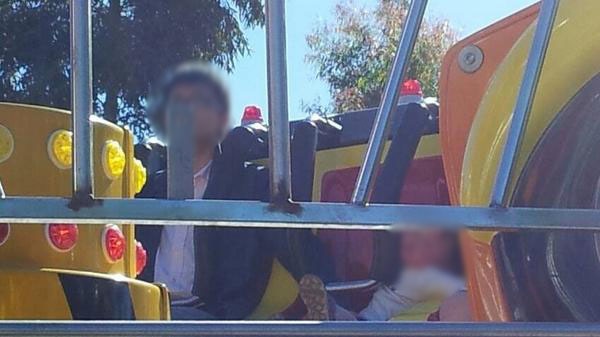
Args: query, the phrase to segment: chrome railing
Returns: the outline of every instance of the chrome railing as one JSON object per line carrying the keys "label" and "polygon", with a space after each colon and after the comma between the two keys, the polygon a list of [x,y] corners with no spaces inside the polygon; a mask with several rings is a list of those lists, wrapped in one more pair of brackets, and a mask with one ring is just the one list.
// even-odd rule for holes
{"label": "chrome railing", "polygon": [[427,5],[427,0],[413,0],[410,7],[394,61],[375,120],[373,125],[363,163],[360,169],[352,199],[353,204],[365,205],[368,201],[375,179],[374,174],[381,161],[382,152],[386,141],[388,137],[390,117],[397,108],[400,93],[399,89],[404,79],[417,38]]}
{"label": "chrome railing", "polygon": [[73,139],[74,146],[73,159],[73,200],[84,201],[93,197],[92,130],[90,120],[93,108],[92,103],[93,90],[92,85],[92,25],[91,2],[86,0],[72,0],[70,8],[70,28],[71,42],[70,46],[71,64],[71,84]]}
{"label": "chrome railing", "polygon": [[307,322],[155,322],[36,322],[8,322],[0,323],[0,336],[49,336],[64,337],[68,336],[107,337],[164,337],[220,336],[235,337],[258,336],[272,337],[287,336],[293,337],[310,336],[365,337],[371,336],[402,337],[535,337],[600,337],[600,324],[579,323],[417,323],[331,322],[327,323]]}

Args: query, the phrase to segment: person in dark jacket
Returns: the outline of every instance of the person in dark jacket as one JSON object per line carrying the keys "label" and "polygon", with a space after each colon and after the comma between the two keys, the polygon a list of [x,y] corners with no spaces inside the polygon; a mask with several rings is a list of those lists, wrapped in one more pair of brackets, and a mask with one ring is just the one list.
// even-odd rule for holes
{"label": "person in dark jacket", "polygon": [[[136,226],[136,238],[146,247],[148,254],[148,264],[140,276],[142,280],[164,283],[169,288],[172,304],[172,318],[176,320],[195,319],[243,319],[252,313],[262,298],[270,276],[273,261],[277,257],[298,280],[305,272],[295,268],[285,243],[286,231],[265,229],[179,226]],[[248,163],[223,139],[229,122],[229,102],[227,92],[217,77],[204,67],[196,64],[185,64],[174,71],[163,84],[160,91],[163,111],[176,114],[178,109],[192,109],[196,118],[194,141],[197,150],[194,159],[194,196],[198,199],[227,200],[252,200],[269,201],[269,183],[267,171],[261,167]],[[151,176],[138,198],[167,198],[167,173],[162,169]],[[323,263],[328,258],[322,257],[309,258],[308,265],[314,264],[319,266],[307,271],[319,274],[328,280],[329,265]],[[152,117],[164,135],[164,114]],[[317,238],[307,238],[306,245],[322,251]]]}

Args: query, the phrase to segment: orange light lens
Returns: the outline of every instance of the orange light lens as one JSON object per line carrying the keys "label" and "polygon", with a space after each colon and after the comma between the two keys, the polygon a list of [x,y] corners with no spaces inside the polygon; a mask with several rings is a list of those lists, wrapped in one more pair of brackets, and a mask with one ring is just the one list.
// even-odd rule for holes
{"label": "orange light lens", "polygon": [[111,263],[116,262],[123,258],[125,250],[126,244],[125,238],[122,232],[118,226],[114,225],[106,226],[105,232],[104,230],[103,245],[106,256]]}
{"label": "orange light lens", "polygon": [[78,237],[78,229],[77,225],[73,224],[48,224],[46,228],[47,233],[47,237],[52,247],[57,250],[61,252],[66,252],[72,249],[76,245]]}

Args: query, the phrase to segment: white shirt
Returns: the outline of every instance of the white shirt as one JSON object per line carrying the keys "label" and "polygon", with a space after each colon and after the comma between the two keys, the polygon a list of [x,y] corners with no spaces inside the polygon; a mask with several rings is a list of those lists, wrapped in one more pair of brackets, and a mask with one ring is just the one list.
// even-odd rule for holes
{"label": "white shirt", "polygon": [[[194,226],[167,226],[163,228],[159,247],[157,252],[155,264],[155,273],[154,277],[155,281],[166,284],[169,290],[173,304],[183,304],[187,302],[192,302],[196,299],[192,294],[194,280],[195,268],[194,231]],[[194,175],[194,197],[197,199],[202,199],[206,189],[209,177],[211,162],[210,162]]]}

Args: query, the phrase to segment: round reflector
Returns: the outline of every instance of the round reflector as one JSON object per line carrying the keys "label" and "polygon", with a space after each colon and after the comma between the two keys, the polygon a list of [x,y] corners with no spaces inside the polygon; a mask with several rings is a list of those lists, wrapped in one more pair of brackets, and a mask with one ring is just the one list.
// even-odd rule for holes
{"label": "round reflector", "polygon": [[78,229],[77,225],[73,224],[46,224],[46,236],[52,248],[60,252],[65,252],[69,251],[76,245],[78,237]]}
{"label": "round reflector", "polygon": [[144,248],[142,244],[140,242],[136,241],[136,275],[138,275],[142,272],[146,265],[147,261],[147,252]]}
{"label": "round reflector", "polygon": [[72,164],[72,147],[73,143],[72,136],[72,132],[65,130],[56,130],[49,138],[47,144],[47,149],[49,157],[56,166],[61,169],[66,169],[71,168]]}
{"label": "round reflector", "polygon": [[126,241],[124,236],[121,230],[118,226],[114,225],[107,225],[105,229],[103,234],[102,241],[103,248],[105,255],[109,262],[114,263],[118,261],[123,258],[126,246]]}
{"label": "round reflector", "polygon": [[10,225],[6,223],[1,223],[0,226],[0,246],[4,244],[8,239],[10,232]]}
{"label": "round reflector", "polygon": [[134,174],[133,178],[134,182],[134,187],[135,193],[140,193],[144,186],[146,182],[147,178],[147,171],[140,160],[134,158],[133,161]]}
{"label": "round reflector", "polygon": [[122,175],[126,165],[126,155],[119,142],[113,140],[109,140],[105,142],[102,154],[102,162],[105,173],[109,178],[113,180],[118,179]]}
{"label": "round reflector", "polygon": [[6,126],[0,124],[0,163],[5,161],[12,155],[14,148],[14,139],[12,134]]}

